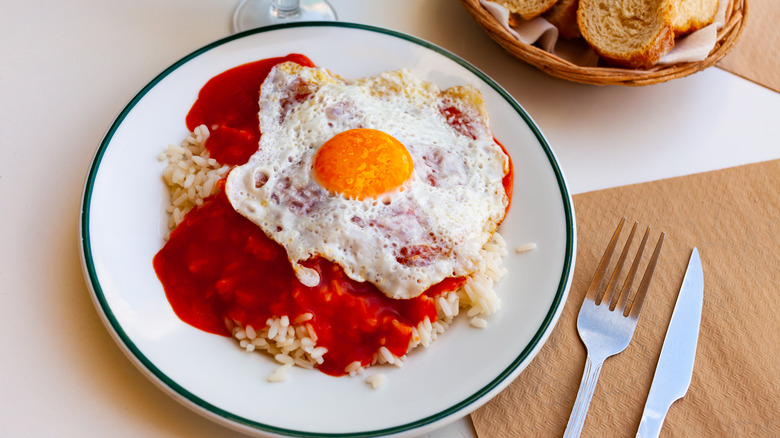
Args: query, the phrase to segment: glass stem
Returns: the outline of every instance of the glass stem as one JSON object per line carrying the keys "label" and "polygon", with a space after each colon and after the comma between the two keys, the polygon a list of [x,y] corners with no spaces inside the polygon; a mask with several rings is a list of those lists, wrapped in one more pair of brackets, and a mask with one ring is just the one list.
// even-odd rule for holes
{"label": "glass stem", "polygon": [[272,0],[272,14],[279,18],[286,18],[298,15],[300,11],[300,0]]}

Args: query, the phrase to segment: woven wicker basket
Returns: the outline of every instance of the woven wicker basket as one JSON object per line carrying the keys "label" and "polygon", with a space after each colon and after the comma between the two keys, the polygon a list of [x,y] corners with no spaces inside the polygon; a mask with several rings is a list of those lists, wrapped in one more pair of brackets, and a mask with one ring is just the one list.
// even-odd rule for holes
{"label": "woven wicker basket", "polygon": [[747,0],[731,0],[726,13],[725,25],[717,34],[717,40],[715,46],[706,59],[699,61],[656,66],[649,69],[631,69],[607,67],[586,67],[578,66],[535,46],[523,43],[514,38],[477,0],[460,0],[467,12],[481,25],[488,35],[512,55],[533,65],[550,75],[571,81],[589,84],[604,85],[612,84],[616,85],[635,86],[649,85],[687,76],[712,66],[724,57],[732,48],[743,30],[747,9]]}

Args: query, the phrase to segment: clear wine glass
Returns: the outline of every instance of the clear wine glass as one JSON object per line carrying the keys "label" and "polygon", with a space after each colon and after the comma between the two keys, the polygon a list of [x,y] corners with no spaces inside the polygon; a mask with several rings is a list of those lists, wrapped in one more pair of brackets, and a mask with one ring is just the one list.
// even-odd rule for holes
{"label": "clear wine glass", "polygon": [[233,15],[233,31],[238,32],[268,25],[301,21],[313,21],[317,20],[332,21],[337,19],[336,13],[332,6],[325,0],[241,0]]}

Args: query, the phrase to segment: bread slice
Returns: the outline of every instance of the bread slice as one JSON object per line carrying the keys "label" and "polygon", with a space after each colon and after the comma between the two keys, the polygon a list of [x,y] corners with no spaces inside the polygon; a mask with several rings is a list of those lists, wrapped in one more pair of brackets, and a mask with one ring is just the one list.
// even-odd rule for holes
{"label": "bread slice", "polygon": [[718,8],[718,0],[678,0],[673,17],[672,24],[676,36],[684,35],[693,32],[706,26],[712,23]]}
{"label": "bread slice", "polygon": [[582,35],[577,24],[577,11],[579,0],[558,0],[553,7],[546,11],[543,15],[545,19],[556,27],[563,38],[569,39],[573,39]]}
{"label": "bread slice", "polygon": [[649,68],[674,46],[674,32],[671,25],[676,0],[579,0],[577,19],[580,30],[584,38],[597,54],[610,64],[632,68]]}
{"label": "bread slice", "polygon": [[496,3],[502,5],[509,11],[518,15],[525,20],[530,20],[542,14],[552,7],[556,2],[558,0],[495,0]]}

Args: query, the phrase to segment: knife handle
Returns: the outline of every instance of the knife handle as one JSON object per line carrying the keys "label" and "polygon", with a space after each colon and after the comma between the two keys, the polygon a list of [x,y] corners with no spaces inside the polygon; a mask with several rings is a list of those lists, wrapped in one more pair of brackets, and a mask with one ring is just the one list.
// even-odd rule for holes
{"label": "knife handle", "polygon": [[564,438],[570,438],[579,437],[583,427],[585,419],[597,382],[604,360],[603,358],[593,358],[588,354],[581,382],[571,414],[564,434]]}
{"label": "knife handle", "polygon": [[655,438],[659,437],[666,414],[668,410],[668,406],[660,412],[652,409],[647,409],[643,412],[639,427],[636,436],[638,438]]}

